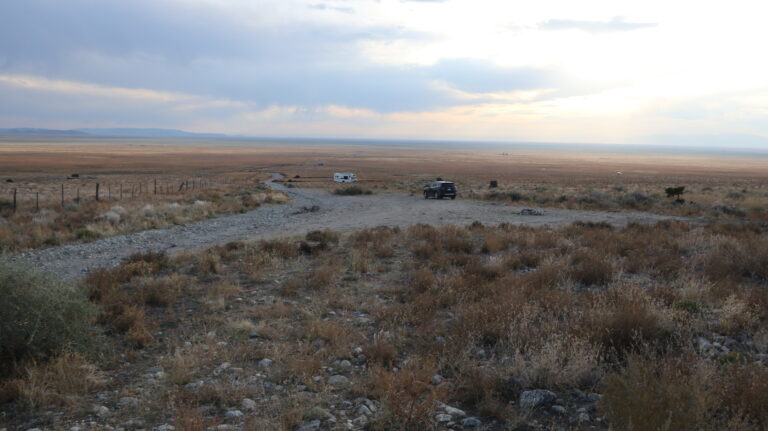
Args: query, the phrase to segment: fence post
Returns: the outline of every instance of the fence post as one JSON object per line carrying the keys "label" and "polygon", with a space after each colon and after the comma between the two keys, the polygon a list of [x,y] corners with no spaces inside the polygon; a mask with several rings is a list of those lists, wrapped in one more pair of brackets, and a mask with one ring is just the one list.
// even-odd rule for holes
{"label": "fence post", "polygon": [[157,180],[155,177],[154,182],[154,194],[157,195]]}
{"label": "fence post", "polygon": [[111,184],[108,184],[108,200],[111,201]]}
{"label": "fence post", "polygon": [[62,209],[64,206],[64,184],[61,184],[61,203]]}
{"label": "fence post", "polygon": [[79,203],[80,199],[79,194],[79,186],[76,190],[76,197],[75,202]]}
{"label": "fence post", "polygon": [[17,188],[14,188],[13,193],[13,211],[15,214],[17,207]]}
{"label": "fence post", "polygon": [[96,201],[99,201],[99,194],[100,184],[98,183],[96,183],[96,197],[95,195]]}
{"label": "fence post", "polygon": [[39,211],[39,192],[36,192],[36,211]]}
{"label": "fence post", "polygon": [[123,198],[123,186],[121,182],[120,184],[120,200],[124,199]]}

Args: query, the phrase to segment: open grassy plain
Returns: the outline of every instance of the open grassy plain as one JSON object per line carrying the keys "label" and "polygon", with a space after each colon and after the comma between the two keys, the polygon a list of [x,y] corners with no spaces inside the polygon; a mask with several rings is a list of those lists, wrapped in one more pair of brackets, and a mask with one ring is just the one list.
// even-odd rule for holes
{"label": "open grassy plain", "polygon": [[[419,197],[421,186],[439,176],[458,182],[462,196],[519,205],[649,211],[705,217],[696,219],[617,225],[584,221],[558,226],[438,222],[414,215],[412,224],[341,231],[321,229],[298,235],[299,226],[276,239],[243,241],[173,255],[151,250],[135,254],[116,267],[92,271],[82,280],[69,284],[5,263],[0,272],[0,429],[111,430],[542,430],[561,429],[672,430],[765,430],[768,424],[768,227],[764,225],[768,160],[675,156],[483,151],[312,145],[296,146],[269,144],[217,147],[198,140],[191,146],[133,140],[114,142],[21,143],[0,145],[0,166],[14,182],[3,186],[52,187],[75,172],[86,185],[134,177],[135,181],[230,178],[250,187],[271,172],[283,172],[286,186],[335,189],[332,172],[355,171],[372,195],[335,198],[373,200],[392,195]],[[137,205],[189,202],[191,192],[135,201]],[[682,204],[664,196],[664,188],[685,185]],[[238,194],[235,187],[217,191],[223,197]],[[449,207],[453,202],[418,201]],[[488,189],[490,179],[500,182],[497,189]],[[99,202],[105,211],[117,202]]]}

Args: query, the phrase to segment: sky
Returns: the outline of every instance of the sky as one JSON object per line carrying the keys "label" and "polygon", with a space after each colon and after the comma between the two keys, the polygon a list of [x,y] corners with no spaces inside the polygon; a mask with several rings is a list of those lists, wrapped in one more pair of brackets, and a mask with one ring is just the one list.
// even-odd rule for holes
{"label": "sky", "polygon": [[217,0],[0,0],[0,127],[82,128],[105,127],[154,127],[218,133],[269,136],[617,143],[666,143],[695,139],[721,146],[768,141],[768,58],[763,47],[768,40],[767,5],[760,1],[553,0]]}

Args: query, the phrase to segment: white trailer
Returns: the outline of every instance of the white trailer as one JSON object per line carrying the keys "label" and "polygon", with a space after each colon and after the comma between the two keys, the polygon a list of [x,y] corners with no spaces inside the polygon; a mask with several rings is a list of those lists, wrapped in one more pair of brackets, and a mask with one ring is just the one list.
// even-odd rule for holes
{"label": "white trailer", "polygon": [[352,173],[335,173],[334,176],[334,181],[336,182],[343,183],[347,183],[356,182],[357,180],[356,174]]}

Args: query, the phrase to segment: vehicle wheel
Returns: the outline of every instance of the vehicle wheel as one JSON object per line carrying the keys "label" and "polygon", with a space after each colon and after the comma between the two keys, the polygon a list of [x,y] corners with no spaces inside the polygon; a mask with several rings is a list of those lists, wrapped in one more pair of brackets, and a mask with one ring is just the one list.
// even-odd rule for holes
{"label": "vehicle wheel", "polygon": [[437,199],[443,199],[444,195],[443,197],[442,193],[437,193]]}
{"label": "vehicle wheel", "polygon": [[455,200],[456,196],[451,196],[451,199],[454,200]]}
{"label": "vehicle wheel", "polygon": [[428,192],[425,191],[424,194],[424,199],[428,199]]}

